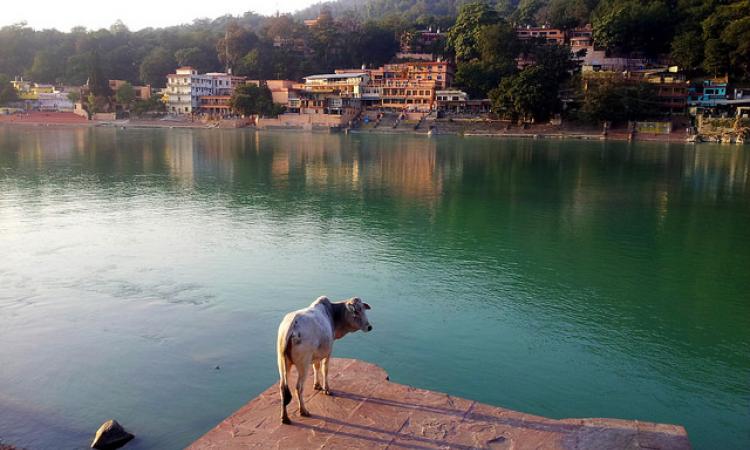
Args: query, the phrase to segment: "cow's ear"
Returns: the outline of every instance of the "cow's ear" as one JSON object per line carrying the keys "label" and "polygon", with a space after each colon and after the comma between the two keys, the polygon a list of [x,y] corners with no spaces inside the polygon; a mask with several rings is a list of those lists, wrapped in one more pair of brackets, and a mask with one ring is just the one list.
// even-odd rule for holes
{"label": "cow's ear", "polygon": [[365,310],[370,310],[371,308],[370,304],[364,303],[363,304]]}

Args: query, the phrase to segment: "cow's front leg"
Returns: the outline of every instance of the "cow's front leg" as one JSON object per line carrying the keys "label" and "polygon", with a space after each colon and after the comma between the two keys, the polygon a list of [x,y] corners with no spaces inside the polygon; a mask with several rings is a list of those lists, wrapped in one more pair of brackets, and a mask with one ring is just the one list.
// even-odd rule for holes
{"label": "cow's front leg", "polygon": [[314,389],[318,391],[322,389],[320,381],[321,373],[321,362],[319,361],[313,361],[314,386]]}
{"label": "cow's front leg", "polygon": [[298,371],[298,378],[296,386],[296,390],[298,399],[299,412],[301,416],[309,418],[310,414],[305,407],[304,403],[303,394],[304,383],[306,379],[310,364],[310,358],[297,365]]}
{"label": "cow's front leg", "polygon": [[332,391],[329,389],[328,380],[328,367],[330,356],[329,356],[322,360],[321,365],[321,369],[323,381],[323,385],[322,389],[326,395],[332,395]]}

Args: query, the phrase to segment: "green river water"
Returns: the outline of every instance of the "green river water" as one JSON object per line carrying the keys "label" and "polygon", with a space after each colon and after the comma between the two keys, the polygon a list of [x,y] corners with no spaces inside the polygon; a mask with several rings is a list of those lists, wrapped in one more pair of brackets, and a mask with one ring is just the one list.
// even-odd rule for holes
{"label": "green river water", "polygon": [[373,135],[335,135],[235,130],[0,128],[0,440],[30,449],[86,448],[99,424],[114,417],[138,436],[129,449],[179,449],[194,440],[278,379],[274,351],[276,327],[284,313],[305,306],[322,293],[339,300],[356,294],[372,305],[373,333],[357,333],[335,343],[334,355],[364,359],[384,367],[391,380],[549,417],[609,417],[684,424],[696,449],[750,449],[750,148],[739,146]]}

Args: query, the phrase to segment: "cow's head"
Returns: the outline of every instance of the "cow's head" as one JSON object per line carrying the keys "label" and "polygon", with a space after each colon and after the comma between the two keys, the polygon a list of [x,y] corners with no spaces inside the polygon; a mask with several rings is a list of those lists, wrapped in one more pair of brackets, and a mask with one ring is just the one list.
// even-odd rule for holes
{"label": "cow's head", "polygon": [[371,309],[370,305],[363,302],[360,298],[354,297],[346,301],[346,319],[349,326],[353,331],[360,330],[364,332],[369,332],[373,328],[369,322],[365,311]]}

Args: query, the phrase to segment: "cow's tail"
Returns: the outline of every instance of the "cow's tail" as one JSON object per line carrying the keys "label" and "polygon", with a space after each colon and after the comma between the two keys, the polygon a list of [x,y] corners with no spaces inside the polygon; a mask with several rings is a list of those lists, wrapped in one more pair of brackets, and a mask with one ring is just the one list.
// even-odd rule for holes
{"label": "cow's tail", "polygon": [[[295,330],[295,323],[293,323],[284,331],[280,330],[278,338],[277,358],[282,396],[284,406],[288,405],[292,399],[292,395],[288,386],[287,375],[288,367],[289,369],[288,361],[291,361],[291,356],[290,351],[294,341],[295,335],[299,333]],[[297,340],[300,336],[296,336]]]}

